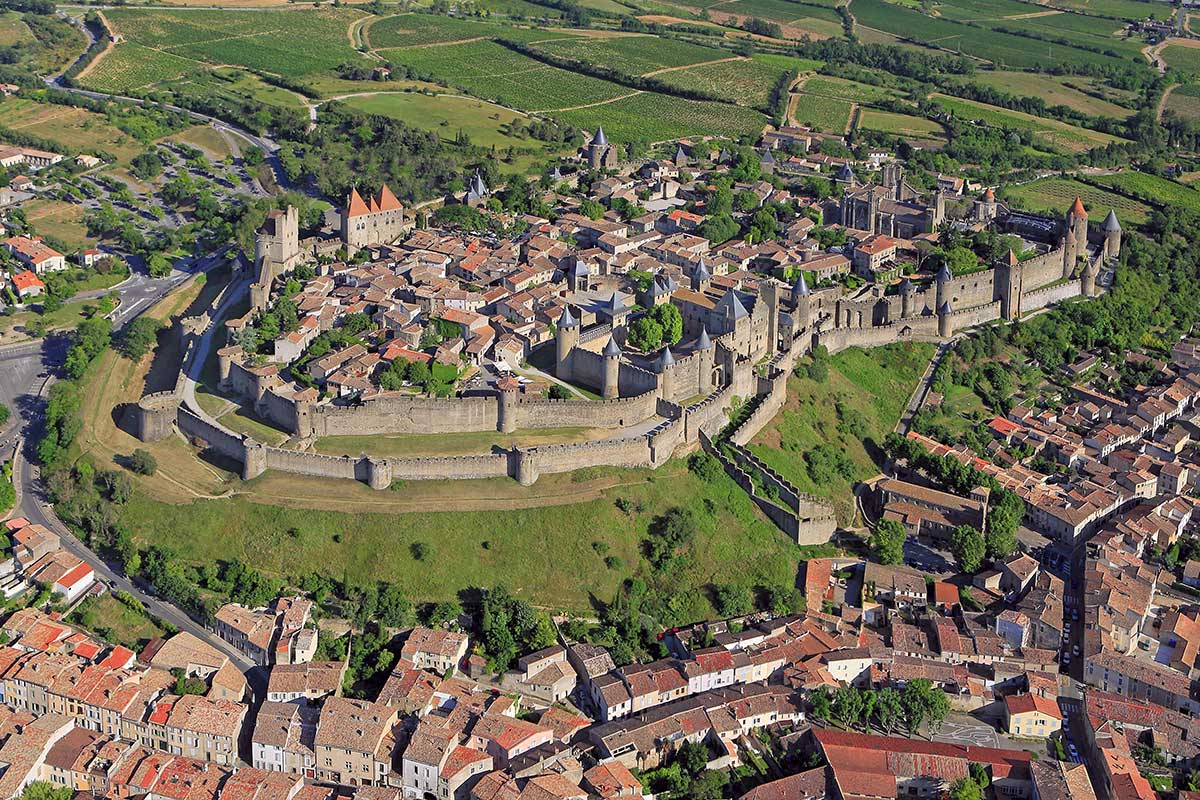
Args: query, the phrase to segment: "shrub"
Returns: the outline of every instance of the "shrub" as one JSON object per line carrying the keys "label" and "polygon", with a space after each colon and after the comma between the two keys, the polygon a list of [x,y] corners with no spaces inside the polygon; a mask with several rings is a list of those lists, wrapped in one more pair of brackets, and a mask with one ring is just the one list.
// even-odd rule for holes
{"label": "shrub", "polygon": [[153,475],[157,469],[157,462],[154,456],[146,450],[138,448],[132,453],[129,459],[129,463],[130,469],[139,474],[147,476]]}

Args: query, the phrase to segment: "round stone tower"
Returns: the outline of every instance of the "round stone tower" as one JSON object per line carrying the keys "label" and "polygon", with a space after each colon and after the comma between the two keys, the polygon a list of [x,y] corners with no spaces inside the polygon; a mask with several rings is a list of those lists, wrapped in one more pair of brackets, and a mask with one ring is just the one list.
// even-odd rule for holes
{"label": "round stone tower", "polygon": [[619,397],[619,371],[621,351],[615,340],[615,336],[610,338],[603,351],[603,367],[602,398],[607,399],[613,399]]}

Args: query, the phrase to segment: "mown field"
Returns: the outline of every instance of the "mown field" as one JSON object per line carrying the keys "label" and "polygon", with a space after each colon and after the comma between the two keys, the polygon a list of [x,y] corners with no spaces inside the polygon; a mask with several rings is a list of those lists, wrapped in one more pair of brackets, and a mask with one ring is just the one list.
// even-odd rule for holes
{"label": "mown field", "polygon": [[1075,153],[1122,140],[1112,135],[1067,124],[1056,120],[1040,117],[969,100],[935,94],[931,97],[940,105],[961,119],[979,121],[987,125],[1030,132],[1036,144],[1054,151]]}
{"label": "mown field", "polygon": [[668,84],[687,89],[700,90],[741,104],[762,107],[768,103],[773,88],[785,71],[782,67],[752,59],[739,59],[690,67],[659,74],[657,78]]}
{"label": "mown field", "polygon": [[[840,524],[850,524],[854,515],[852,485],[879,472],[871,450],[894,428],[935,349],[928,343],[904,343],[869,349],[851,348],[831,357],[828,378],[823,382],[793,376],[789,381],[786,405],[750,444],[752,451],[802,490],[831,500],[837,509]],[[804,454],[824,444],[846,455],[853,464],[852,475],[824,482],[814,480],[806,465]]]}
{"label": "mown field", "polygon": [[21,15],[16,12],[10,11],[0,13],[0,46],[7,47],[32,42],[34,38],[29,28],[22,19]]}
{"label": "mown field", "polygon": [[487,147],[527,147],[537,143],[511,136],[500,130],[503,126],[526,118],[518,112],[475,99],[448,95],[434,95],[413,92],[393,94],[381,94],[346,98],[342,103],[364,112],[389,116],[413,126],[436,132],[444,139],[453,140],[460,131],[468,136],[472,143]]}
{"label": "mown field", "polygon": [[945,132],[941,125],[933,121],[919,117],[867,108],[860,108],[858,128],[868,130],[879,131],[909,138],[942,138]]}
{"label": "mown field", "polygon": [[896,90],[832,76],[820,75],[812,75],[803,81],[803,91],[808,94],[827,96],[860,103],[872,103],[890,99],[897,95]]}
{"label": "mown field", "polygon": [[[963,1],[956,4],[944,3],[939,6],[940,17],[931,17],[916,9],[907,8],[882,0],[853,0],[852,9],[859,24],[884,31],[926,46],[967,54],[1002,66],[1026,69],[1065,64],[1080,67],[1099,64],[1115,65],[1133,59],[1119,53],[1122,44],[1114,37],[1104,47],[1119,54],[1108,55],[1073,46],[1039,41],[1033,38],[995,30],[998,26],[1016,30],[1033,30],[1045,24],[1033,19],[1002,19],[996,12],[1012,11],[1016,14],[1030,14],[1030,6],[1006,0],[988,0],[987,5]],[[1060,14],[1052,17],[1059,22],[1053,34],[1041,29],[1040,33],[1095,47],[1095,35],[1090,29],[1095,23],[1089,18],[1073,19],[1081,15]],[[1071,30],[1077,27],[1089,28],[1085,31]],[[973,24],[965,24],[966,19],[973,20]]]}
{"label": "mown field", "polygon": [[[321,7],[300,9],[279,9],[255,11],[111,9],[104,12],[115,31],[125,39],[101,64],[132,44],[170,55],[214,65],[233,65],[294,77],[325,72],[343,63],[363,60],[353,46],[350,35],[350,26],[365,15],[362,11],[347,8]],[[138,50],[138,58],[146,57],[146,52]],[[168,69],[168,63],[162,62],[161,69]]]}
{"label": "mown field", "polygon": [[719,135],[733,137],[758,133],[768,121],[766,116],[755,110],[723,103],[696,101],[654,93],[642,92],[597,106],[556,113],[554,117],[591,131],[595,125],[603,125],[610,138],[616,141],[638,140],[656,142],[693,135]]}
{"label": "mown field", "polygon": [[[1085,76],[1056,76],[1000,70],[980,70],[972,79],[973,83],[1015,95],[1037,97],[1043,100],[1049,105],[1062,105],[1085,114],[1123,119],[1132,114],[1133,110],[1081,91],[1068,84],[1091,85]],[[1103,86],[1093,86],[1094,91],[1109,92],[1115,91]]]}
{"label": "mown field", "polygon": [[819,131],[830,133],[844,133],[850,121],[852,110],[852,104],[846,101],[823,96],[800,93],[795,96],[793,103],[793,116],[797,123],[810,126]]}
{"label": "mown field", "polygon": [[1023,185],[1006,187],[1001,191],[1004,196],[1018,201],[1021,208],[1058,215],[1063,213],[1077,196],[1081,197],[1085,205],[1097,219],[1102,219],[1109,208],[1115,208],[1121,220],[1139,224],[1145,222],[1151,210],[1146,204],[1124,197],[1116,193],[1095,187],[1070,178],[1046,177]]}

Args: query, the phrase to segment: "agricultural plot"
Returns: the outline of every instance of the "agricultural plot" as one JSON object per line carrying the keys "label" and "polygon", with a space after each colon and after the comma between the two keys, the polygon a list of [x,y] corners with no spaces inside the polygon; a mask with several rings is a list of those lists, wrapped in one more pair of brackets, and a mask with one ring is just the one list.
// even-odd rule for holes
{"label": "agricultural plot", "polygon": [[1003,194],[1006,198],[1018,201],[1021,207],[1032,211],[1060,215],[1070,206],[1076,196],[1081,197],[1085,205],[1100,218],[1106,213],[1108,208],[1114,208],[1121,220],[1137,224],[1145,223],[1151,209],[1147,205],[1107,190],[1101,189],[1069,178],[1047,177],[1025,184],[1004,189]]}
{"label": "agricultural plot", "polygon": [[367,24],[364,36],[372,49],[380,49],[415,46],[459,41],[468,39],[501,37],[521,41],[571,38],[571,34],[532,28],[526,28],[432,14],[410,13],[389,17]]}
{"label": "agricultural plot", "polygon": [[857,128],[886,133],[908,138],[926,139],[943,137],[944,133],[942,126],[933,121],[915,116],[866,108],[861,108]]}
{"label": "agricultural plot", "polygon": [[1170,44],[1161,51],[1161,55],[1169,67],[1182,70],[1196,74],[1200,74],[1200,47],[1195,47],[1179,44]]}
{"label": "agricultural plot", "polygon": [[841,134],[845,132],[849,124],[854,105],[844,100],[804,93],[795,96],[793,108],[793,117],[798,124],[809,126],[821,132]]}
{"label": "agricultural plot", "polygon": [[538,44],[538,49],[555,56],[611,69],[629,75],[639,75],[660,70],[707,62],[730,57],[730,52],[676,40],[651,36],[624,36],[605,38],[578,38]]}
{"label": "agricultural plot", "polygon": [[[852,8],[859,24],[884,31],[921,44],[973,56],[1001,65],[1022,68],[1035,68],[1059,65],[1080,66],[1102,64],[1116,65],[1125,63],[1127,59],[1103,55],[1076,47],[1040,42],[1034,39],[965,24],[951,19],[928,16],[921,12],[898,6],[883,0],[854,0]],[[1007,27],[1015,27],[1027,21],[1008,20]]]}
{"label": "agricultural plot", "polygon": [[[1137,38],[1125,36],[1120,32],[1125,23],[1109,19],[1065,12],[1018,19],[1006,18],[981,22],[993,28],[1002,28],[1009,31],[1027,31],[1037,35],[1056,38],[1064,38],[1078,45],[1110,51],[1128,59],[1137,59],[1144,44]],[[1036,50],[1048,50],[1035,41],[1030,44]]]}
{"label": "agricultural plot", "polygon": [[1175,114],[1186,119],[1200,119],[1200,85],[1194,84],[1187,84],[1176,87],[1172,90],[1165,103],[1164,110]]}
{"label": "agricultural plot", "polygon": [[413,126],[436,132],[444,139],[454,139],[459,132],[465,133],[473,144],[489,147],[528,147],[539,143],[504,134],[501,127],[523,119],[523,115],[512,110],[474,99],[447,95],[431,95],[414,93],[380,94],[348,98],[342,102],[351,107],[364,112],[392,117]]}
{"label": "agricultural plot", "polygon": [[714,19],[719,19],[722,14],[736,14],[752,16],[784,24],[803,18],[810,18],[830,22],[841,26],[841,20],[834,8],[835,4],[809,3],[802,3],[791,0],[731,0],[708,7],[708,11]]}
{"label": "agricultural plot", "polygon": [[[114,9],[105,13],[116,31],[128,42],[166,53],[215,65],[234,65],[294,77],[328,71],[341,64],[363,58],[350,43],[349,26],[363,16],[362,12],[341,8],[321,8],[265,10],[256,12],[204,10],[178,11],[131,9]],[[113,53],[118,52],[128,44],[122,42]]]}
{"label": "agricultural plot", "polygon": [[595,126],[602,124],[610,138],[615,141],[641,140],[655,142],[690,136],[711,135],[733,137],[759,133],[768,120],[763,114],[748,108],[721,103],[697,101],[649,92],[641,92],[631,96],[592,107],[556,113],[553,117],[588,130],[594,130]]}
{"label": "agricultural plot", "polygon": [[628,94],[631,90],[610,82],[556,68],[517,53],[491,41],[477,41],[468,43],[395,51],[390,54],[391,60],[401,63],[420,74],[434,76],[473,95],[526,111],[551,111],[598,103]]}
{"label": "agricultural plot", "polygon": [[[978,71],[971,82],[1014,95],[1038,97],[1051,106],[1062,105],[1085,114],[1123,119],[1132,114],[1132,110],[1084,92],[1070,84],[1087,85],[1087,79],[1080,76],[1054,76],[1012,71]],[[1097,91],[1103,91],[1108,87],[1090,87]]]}
{"label": "agricultural plot", "polygon": [[1169,18],[1173,10],[1170,4],[1159,3],[1152,0],[1054,0],[1050,5],[1082,13],[1131,21],[1136,21],[1150,17],[1162,20]]}
{"label": "agricultural plot", "polygon": [[1200,191],[1165,178],[1145,173],[1129,171],[1110,175],[1095,176],[1092,180],[1120,192],[1139,198],[1152,199],[1155,204],[1161,203],[1186,209],[1193,212],[1200,212]]}
{"label": "agricultural plot", "polygon": [[661,74],[657,77],[670,85],[688,89],[698,89],[743,105],[764,106],[769,102],[771,91],[785,70],[750,58],[691,67]]}
{"label": "agricultural plot", "polygon": [[151,86],[166,81],[173,80],[204,70],[204,64],[163,51],[155,50],[133,42],[123,42],[100,58],[79,81],[89,88],[112,93],[122,93]]}
{"label": "agricultural plot", "polygon": [[849,101],[864,103],[878,102],[891,99],[896,96],[897,92],[887,88],[831,76],[815,75],[804,80],[803,91],[808,94],[827,96]]}
{"label": "agricultural plot", "polygon": [[1071,125],[1058,121],[972,101],[935,94],[932,98],[959,119],[975,120],[987,125],[1030,132],[1038,145],[1059,152],[1078,152],[1124,140],[1108,134]]}

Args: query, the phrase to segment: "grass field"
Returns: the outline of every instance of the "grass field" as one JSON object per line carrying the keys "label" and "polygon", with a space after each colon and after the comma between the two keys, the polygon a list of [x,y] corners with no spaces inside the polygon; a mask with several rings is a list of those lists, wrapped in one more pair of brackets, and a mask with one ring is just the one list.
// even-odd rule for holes
{"label": "grass field", "polygon": [[32,33],[22,19],[20,14],[16,12],[5,12],[0,14],[0,46],[7,47],[28,43],[34,40]]}
{"label": "grass field", "polygon": [[511,449],[514,445],[529,446],[577,442],[611,438],[613,430],[576,427],[562,427],[522,431],[506,434],[493,431],[446,434],[379,436],[333,436],[317,439],[312,449],[323,454],[356,456],[362,453],[392,457],[427,455],[463,455],[493,452],[494,448]]}
{"label": "grass field", "polygon": [[[239,66],[295,77],[328,71],[342,63],[358,61],[363,58],[352,46],[349,31],[351,24],[363,16],[363,12],[345,8],[322,7],[299,9],[281,9],[257,12],[210,10],[113,9],[104,13],[116,32],[126,39],[96,67],[97,72],[107,60],[133,44],[170,56],[202,62],[206,64]],[[156,63],[143,78],[161,70]],[[161,69],[171,69],[171,62],[161,64]],[[144,51],[138,50],[138,58],[148,56]]]}
{"label": "grass field", "polygon": [[944,137],[944,129],[936,122],[919,117],[867,108],[861,108],[857,128],[893,134],[897,136],[926,139]]}
{"label": "grass field", "polygon": [[[1081,76],[1056,76],[998,70],[982,71],[976,73],[971,82],[1014,95],[1039,97],[1049,105],[1063,105],[1085,114],[1123,119],[1132,114],[1132,110],[1093,96],[1068,85],[1072,83],[1086,85],[1088,79]],[[1100,91],[1105,91],[1100,87],[1096,88]]]}
{"label": "grass field", "polygon": [[95,239],[88,236],[86,227],[82,220],[84,211],[81,206],[54,200],[36,199],[27,203],[22,207],[28,221],[39,235],[53,238],[74,249],[84,249],[95,245]]}
{"label": "grass field", "polygon": [[810,126],[821,132],[841,134],[846,131],[852,111],[852,104],[843,100],[822,96],[801,93],[795,96],[793,116],[798,124]]}
{"label": "grass field", "polygon": [[1094,176],[1092,180],[1120,192],[1159,203],[1181,207],[1193,212],[1200,212],[1200,191],[1165,178],[1140,172],[1129,171],[1111,175]]}
{"label": "grass field", "polygon": [[212,158],[219,161],[232,154],[232,149],[229,143],[220,132],[209,126],[197,126],[169,137],[172,140],[205,150]]}
{"label": "grass field", "polygon": [[142,144],[110,123],[104,115],[72,107],[34,101],[30,99],[10,97],[0,101],[0,126],[61,143],[65,146],[87,152],[105,152],[116,158],[119,164],[127,165],[130,159],[145,149]]}
{"label": "grass field", "polygon": [[574,59],[584,63],[609,68],[628,75],[639,75],[660,70],[731,57],[731,52],[675,40],[650,36],[623,36],[619,37],[565,39],[539,44],[538,49],[559,57]]}
{"label": "grass field", "polygon": [[762,107],[768,103],[772,89],[785,70],[780,67],[750,58],[695,66],[660,74],[657,78],[671,85],[687,89],[698,89],[741,104]]}
{"label": "grass field", "polygon": [[1137,224],[1145,222],[1150,210],[1148,206],[1115,193],[1094,187],[1069,178],[1047,177],[1023,185],[1007,187],[1001,192],[1005,197],[1020,201],[1019,206],[1030,210],[1058,215],[1068,208],[1076,196],[1081,197],[1085,205],[1098,219],[1102,219],[1108,208],[1115,208],[1121,220]]}
{"label": "grass field", "polygon": [[341,101],[353,108],[369,113],[389,116],[411,125],[436,132],[445,139],[454,139],[459,131],[468,135],[472,143],[488,147],[526,147],[540,143],[508,135],[501,130],[502,126],[524,119],[524,115],[506,108],[475,99],[448,95],[431,95],[414,92],[406,93],[351,97]]}
{"label": "grass field", "polygon": [[70,621],[98,634],[111,643],[122,645],[138,653],[150,639],[162,636],[167,632],[147,614],[139,612],[126,606],[109,593],[85,599],[70,616]]}
{"label": "grass field", "polygon": [[[853,0],[852,11],[860,24],[887,32],[929,46],[967,54],[1002,66],[1022,68],[1033,68],[1063,65],[1082,67],[1086,65],[1127,63],[1132,57],[1114,57],[1067,45],[1046,43],[1026,37],[970,25],[945,17],[931,17],[918,10],[907,8],[882,0]],[[1070,21],[1060,21],[1061,29],[1054,36],[1093,45],[1092,36],[1070,30]],[[957,6],[977,16],[988,16],[986,9],[978,8],[976,3]],[[1009,28],[1033,27],[1028,20],[1004,20],[1003,26]],[[1120,42],[1113,38],[1111,49],[1118,50]],[[943,10],[956,6],[943,4]],[[1030,7],[1022,5],[1025,14]]]}
{"label": "grass field", "polygon": [[1124,140],[1109,134],[1073,126],[1056,120],[1039,117],[974,101],[934,94],[931,98],[959,118],[966,120],[976,120],[988,125],[1031,132],[1036,143],[1040,146],[1060,152],[1074,153]]}
{"label": "grass field", "polygon": [[[802,490],[831,500],[836,507],[840,524],[850,524],[854,515],[852,484],[877,473],[878,469],[870,449],[895,427],[911,394],[934,352],[934,346],[924,343],[902,343],[867,350],[852,348],[832,356],[828,380],[820,384],[808,378],[792,377],[789,381],[787,399],[783,408],[750,444],[752,451]],[[809,476],[803,454],[822,444],[828,444],[845,453],[854,464],[853,477],[817,485]],[[849,431],[849,418],[860,420],[862,427],[862,438]],[[834,412],[840,406],[843,420]]]}
{"label": "grass field", "polygon": [[1200,119],[1200,85],[1194,84],[1186,84],[1178,86],[1172,90],[1165,103],[1164,110],[1175,114],[1186,119]]}
{"label": "grass field", "polygon": [[694,135],[714,135],[734,137],[759,133],[767,122],[766,116],[752,109],[720,103],[689,100],[655,93],[642,92],[603,105],[556,113],[555,117],[571,124],[590,130],[602,124],[607,134],[616,141],[646,140],[656,142]]}

